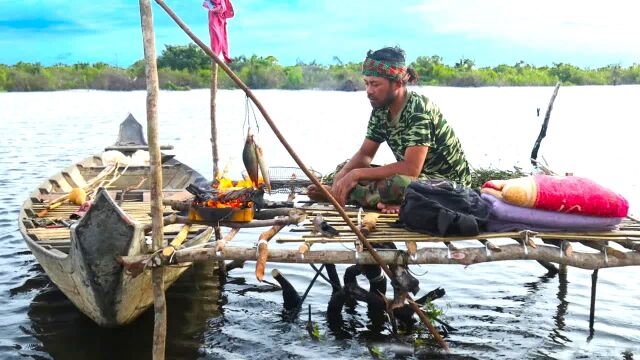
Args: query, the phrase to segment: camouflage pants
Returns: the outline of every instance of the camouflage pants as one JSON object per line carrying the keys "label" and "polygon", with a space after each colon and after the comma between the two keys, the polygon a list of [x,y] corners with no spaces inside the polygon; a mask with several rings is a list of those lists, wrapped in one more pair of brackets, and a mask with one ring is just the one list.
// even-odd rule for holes
{"label": "camouflage pants", "polygon": [[[400,204],[403,199],[405,189],[412,181],[411,177],[403,175],[395,175],[381,180],[373,181],[363,181],[358,183],[352,190],[349,195],[347,202],[351,204],[357,204],[364,207],[376,208],[377,204],[381,202],[387,204]],[[335,171],[322,177],[322,182],[332,186],[335,175],[347,164],[347,160],[336,167]],[[371,165],[373,168],[377,165]]]}

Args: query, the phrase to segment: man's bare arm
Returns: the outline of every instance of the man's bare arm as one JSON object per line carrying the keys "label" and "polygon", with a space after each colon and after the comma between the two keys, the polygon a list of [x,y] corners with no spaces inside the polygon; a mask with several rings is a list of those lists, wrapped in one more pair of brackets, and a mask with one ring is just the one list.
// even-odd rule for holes
{"label": "man's bare arm", "polygon": [[341,178],[352,170],[360,168],[367,168],[371,163],[380,145],[380,144],[369,139],[365,139],[358,151],[354,155],[336,175],[334,178],[334,184],[341,179]]}
{"label": "man's bare arm", "polygon": [[381,180],[397,174],[404,175],[416,178],[420,175],[428,150],[428,146],[414,146],[406,149],[404,160],[380,167],[370,168],[355,168],[349,171],[344,172],[340,171],[340,176],[334,183],[331,190],[336,199],[341,205],[345,205],[349,193],[360,180]]}
{"label": "man's bare arm", "polygon": [[372,168],[365,168],[357,169],[355,174],[358,181],[363,180],[380,180],[397,174],[404,175],[416,178],[420,175],[428,152],[429,146],[414,146],[406,148],[405,153],[404,160],[389,164],[384,166]]}

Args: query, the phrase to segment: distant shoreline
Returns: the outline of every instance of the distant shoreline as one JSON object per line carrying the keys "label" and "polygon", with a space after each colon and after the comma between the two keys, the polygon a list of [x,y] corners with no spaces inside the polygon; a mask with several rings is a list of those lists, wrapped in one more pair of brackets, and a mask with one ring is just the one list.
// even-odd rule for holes
{"label": "distant shoreline", "polygon": [[[640,63],[625,67],[615,64],[595,69],[582,69],[569,64],[559,63],[549,66],[536,67],[521,61],[513,65],[502,64],[492,67],[477,68],[472,59],[461,59],[452,66],[444,64],[441,56],[419,56],[411,65],[419,76],[418,85],[465,87],[518,86],[552,86],[559,82],[564,86],[577,85],[619,85],[640,84]],[[126,68],[117,67],[104,63],[64,65],[43,66],[39,63],[18,62],[14,65],[0,65],[0,92],[52,91],[78,89],[127,91],[145,89],[144,61],[140,60]],[[362,63],[342,63],[337,57],[334,65],[323,65],[312,62],[286,66],[280,65],[275,57],[254,55],[248,58],[244,56],[236,57],[229,66],[251,89],[274,89],[297,90],[301,89],[355,91],[364,89],[360,71]],[[210,87],[211,75],[210,59],[194,44],[186,45],[167,46],[158,58],[158,68],[161,90],[186,90]],[[217,86],[221,89],[232,89],[237,88],[228,76],[220,70]]]}

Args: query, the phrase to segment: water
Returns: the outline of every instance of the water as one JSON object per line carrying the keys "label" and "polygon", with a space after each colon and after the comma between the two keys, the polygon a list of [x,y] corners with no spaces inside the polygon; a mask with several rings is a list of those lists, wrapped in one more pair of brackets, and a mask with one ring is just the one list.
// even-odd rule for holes
{"label": "water", "polygon": [[[61,92],[0,94],[0,131],[4,138],[0,145],[0,243],[0,358],[73,359],[130,359],[150,358],[154,316],[149,311],[133,324],[120,329],[101,329],[85,317],[52,285],[24,244],[16,224],[20,205],[31,190],[48,176],[114,142],[119,124],[130,111],[144,124],[146,92],[65,91]],[[543,267],[531,262],[504,262],[467,266],[446,265],[415,267],[415,272],[421,274],[421,294],[440,285],[448,294],[436,303],[445,309],[447,322],[459,329],[447,338],[454,356],[481,358],[631,358],[640,354],[640,317],[638,267],[600,270],[594,335],[589,341],[590,272],[571,267],[565,276],[547,276]],[[305,330],[306,310],[298,323],[285,322],[281,315],[281,294],[255,280],[253,263],[234,271],[223,285],[205,264],[181,279],[167,293],[169,316],[167,346],[168,358],[190,359],[313,358],[369,358],[371,347],[380,350],[386,359],[404,353],[408,348],[392,338],[387,330],[373,331],[364,305],[343,313],[344,323],[341,329],[330,329],[324,317],[331,287],[320,280],[306,298],[322,336],[319,342],[311,341]],[[635,176],[638,148],[636,125],[640,112],[636,104],[640,86],[561,88],[555,103],[547,135],[540,150],[552,168],[592,178],[627,196],[633,212],[638,214],[640,180]],[[458,134],[473,165],[508,168],[516,164],[528,169],[528,157],[543,118],[553,88],[463,88],[418,88],[437,102]],[[362,141],[370,108],[363,93],[263,90],[256,93],[300,157],[316,170],[327,172],[354,152]],[[207,90],[183,92],[162,92],[159,100],[160,142],[174,144],[176,156],[210,178],[211,170]],[[245,105],[243,94],[238,91],[221,91],[218,96],[220,156],[223,162],[231,158],[230,175],[238,176],[242,168],[240,154],[244,139]],[[261,142],[270,165],[295,165],[259,116]],[[302,265],[268,264],[267,273],[277,266],[301,293],[314,275],[310,268]],[[416,342],[413,335],[401,337],[415,358],[437,358],[437,348],[430,343]],[[257,240],[259,229],[242,233],[232,242],[249,246]],[[381,163],[394,161],[391,153],[384,145],[375,161]]]}

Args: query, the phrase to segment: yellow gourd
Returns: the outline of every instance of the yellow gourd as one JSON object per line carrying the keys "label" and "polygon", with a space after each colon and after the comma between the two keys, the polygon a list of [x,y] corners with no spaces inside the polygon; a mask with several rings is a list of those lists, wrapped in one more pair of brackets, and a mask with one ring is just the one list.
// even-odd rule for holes
{"label": "yellow gourd", "polygon": [[77,205],[81,205],[86,201],[87,195],[85,191],[81,188],[73,188],[69,194],[69,202],[73,203]]}

